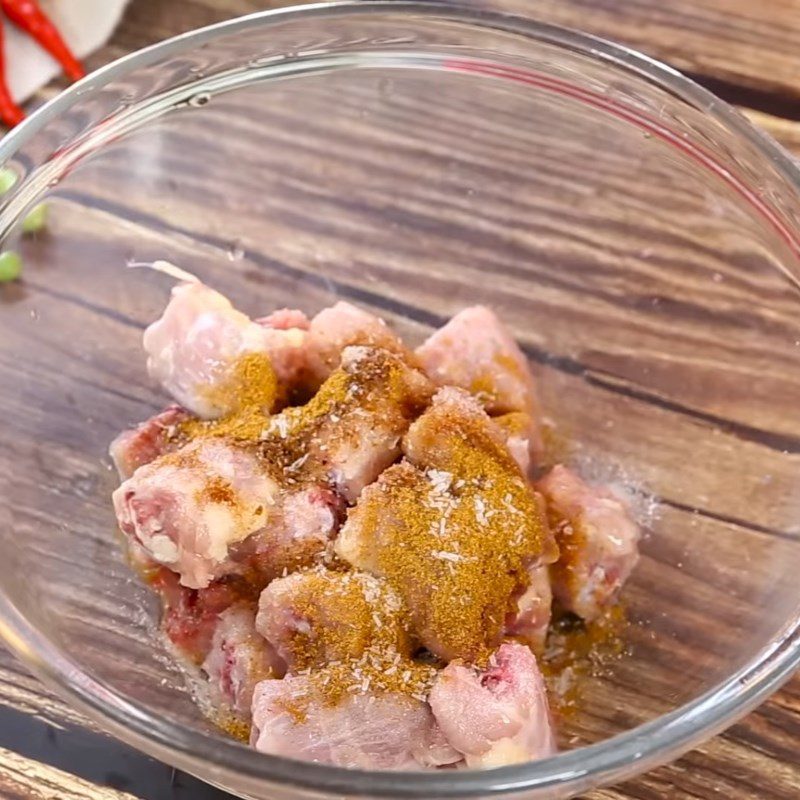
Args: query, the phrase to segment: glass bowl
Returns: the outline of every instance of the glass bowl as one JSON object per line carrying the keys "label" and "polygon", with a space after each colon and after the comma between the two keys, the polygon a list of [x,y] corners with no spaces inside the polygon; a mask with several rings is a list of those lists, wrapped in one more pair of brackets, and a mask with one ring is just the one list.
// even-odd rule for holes
{"label": "glass bowl", "polygon": [[[10,647],[45,680],[118,737],[167,762],[244,797],[259,798],[560,798],[625,778],[673,758],[747,712],[788,677],[800,659],[800,350],[798,169],[783,151],[730,108],[667,67],[607,42],[523,19],[432,3],[368,2],[311,6],[245,17],[172,39],[101,69],[55,99],[0,142],[0,161],[19,175],[0,210],[2,247],[19,249],[25,262],[23,280],[0,287],[0,585],[0,632]],[[105,450],[118,430],[151,414],[167,401],[147,380],[140,342],[142,328],[159,314],[168,297],[169,279],[127,263],[171,259],[222,291],[253,317],[285,304],[313,312],[342,296],[379,313],[414,343],[466,304],[487,303],[499,311],[532,360],[560,459],[633,492],[647,530],[641,562],[625,592],[627,652],[582,682],[580,708],[560,720],[563,751],[549,760],[488,771],[397,774],[348,771],[258,754],[218,733],[202,718],[157,639],[155,600],[128,568],[117,536],[109,495],[116,482]],[[19,234],[25,212],[47,198],[48,227],[34,236]]]}

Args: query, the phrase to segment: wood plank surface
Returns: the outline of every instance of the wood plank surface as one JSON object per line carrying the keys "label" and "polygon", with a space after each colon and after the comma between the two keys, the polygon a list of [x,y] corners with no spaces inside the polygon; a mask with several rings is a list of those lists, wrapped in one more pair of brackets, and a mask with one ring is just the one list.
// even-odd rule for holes
{"label": "wood plank surface", "polygon": [[[800,118],[800,66],[796,56],[800,49],[800,0],[770,0],[766,3],[753,3],[746,0],[675,0],[667,4],[649,0],[622,2],[616,0],[464,0],[468,4],[519,14],[586,31],[639,49],[684,71],[716,83],[717,88],[766,105],[779,106]],[[125,23],[109,46],[94,57],[92,63],[105,63],[108,59],[183,31],[263,8],[291,5],[285,0],[185,0],[179,3],[165,3],[158,0],[137,0],[128,12]]]}
{"label": "wood plank surface", "polygon": [[[800,0],[770,0],[766,5],[745,0],[678,0],[667,5],[651,0],[624,2],[617,0],[464,0],[465,4],[527,16],[591,33],[632,47],[679,68],[727,100],[748,109],[747,114],[785,146],[800,152],[800,107]],[[235,16],[294,4],[288,0],[183,0],[169,3],[158,0],[134,0],[111,41],[87,60],[91,69],[162,39]],[[33,105],[49,97],[66,84],[56,81],[40,92]]]}
{"label": "wood plank surface", "polygon": [[[484,0],[487,6],[529,15],[551,22],[583,30],[639,49],[692,75],[714,80],[718,89],[769,102],[769,96],[773,94],[773,101],[787,104],[800,98],[800,67],[796,58],[800,48],[800,2],[796,0],[770,0],[766,3],[753,3],[746,0],[672,0],[668,3],[640,0],[621,2],[614,0],[548,0],[532,3],[527,0]],[[744,89],[755,90],[750,96]]]}
{"label": "wood plank surface", "polygon": [[[474,4],[534,15],[547,21],[576,27],[634,46],[689,73],[730,100],[743,104],[746,115],[799,156],[800,152],[800,0],[772,0],[768,5],[726,0],[678,0],[674,2],[602,0],[476,0]],[[0,796],[11,798],[63,798],[67,800],[222,798],[224,794],[162,767],[109,738],[43,687],[6,653],[0,653]],[[800,675],[796,677],[754,713],[679,760],[619,786],[586,794],[584,800],[711,800],[796,800],[800,793]],[[66,210],[61,220],[65,257],[79,253],[81,225],[96,224],[103,211],[132,220],[129,235],[140,250],[150,248],[155,258],[165,247],[180,248],[180,237],[207,249],[209,259],[225,258],[231,249],[224,232],[231,229],[230,211],[221,203],[218,217],[204,221],[182,213],[191,208],[192,184],[170,209],[151,210],[147,193],[103,196],[102,181],[121,167],[108,160],[94,187],[83,194],[66,190],[60,201]],[[676,441],[697,435],[700,461],[724,458],[727,447],[743,447],[752,469],[789,482],[780,453],[753,439],[742,445],[739,430],[729,429],[714,437],[702,437],[703,422],[626,394],[617,387],[603,384],[603,371],[614,372],[618,365],[600,350],[590,356],[599,381],[589,389],[593,405],[625,403],[632,430],[646,432],[667,419]],[[252,0],[134,0],[112,42],[89,60],[92,67],[171,35],[243,13],[289,3]],[[706,505],[697,525],[709,527],[717,537],[768,537],[773,509],[756,507],[757,494],[722,508]],[[704,483],[704,472],[689,465],[687,474],[662,483],[660,500],[667,501],[662,524],[685,524],[686,509],[674,504],[683,498],[688,484],[698,494],[689,505],[698,506],[703,495],[713,497],[718,488]],[[683,576],[673,589],[682,591],[687,577],[698,593],[729,591],[737,598],[736,614],[756,614],[746,583],[730,583],[723,563],[712,582],[703,574]],[[117,385],[104,385],[133,419],[152,401],[144,387],[120,379]],[[263,271],[271,254],[258,254],[259,221],[237,210],[237,224],[248,256]],[[656,546],[649,554],[636,581],[666,580],[666,592],[673,586],[663,568],[681,555]],[[654,640],[637,642],[637,646],[674,651],[675,678],[688,655],[678,648],[669,628],[656,626]],[[90,469],[70,457],[66,441],[62,452],[55,448],[50,469],[54,482]],[[579,401],[563,407],[561,424],[585,428],[587,407]],[[412,225],[442,199],[421,194],[412,198],[416,216],[399,221]],[[576,734],[588,736],[605,726],[600,707],[591,709]],[[134,331],[147,317],[108,320],[103,335],[121,335],[122,328]],[[737,290],[737,273],[732,269],[729,283],[703,302],[725,305]],[[104,370],[85,364],[80,378],[101,388]],[[658,341],[657,321],[642,315],[638,323],[644,337]],[[734,616],[719,621],[719,646],[736,633]],[[599,431],[590,445],[600,451],[614,438],[614,431]],[[549,386],[574,379],[556,368],[539,365],[550,372]],[[547,235],[558,241],[558,208],[551,208]],[[691,624],[690,611],[675,603],[675,625]],[[785,435],[798,435],[789,423],[770,418],[764,427],[782,427]],[[276,216],[274,234],[291,229],[291,218]],[[793,309],[788,301],[779,324],[791,328]],[[122,240],[108,243],[109,253],[122,253],[128,245]],[[741,525],[742,521],[759,517],[766,531]],[[444,211],[459,232],[459,208]],[[307,176],[293,175],[298,191],[307,191]],[[244,117],[239,132],[244,149],[250,132]],[[290,250],[277,254],[284,264],[293,264]],[[105,759],[114,764],[113,770],[97,768]],[[360,169],[354,154],[347,153],[354,169]],[[50,96],[58,87],[48,87],[39,98]],[[528,352],[535,355],[537,343],[531,340]],[[653,696],[653,711],[657,714],[659,697]],[[553,175],[553,181],[564,182],[566,175]],[[768,340],[747,346],[769,347]],[[786,365],[792,376],[799,365]],[[89,525],[84,535],[97,537]],[[274,147],[285,145],[276,134]],[[796,388],[782,393],[796,397]],[[318,197],[322,213],[326,198]]]}
{"label": "wood plank surface", "polygon": [[60,800],[67,797],[85,800],[136,800],[134,795],[111,788],[97,786],[92,782],[84,780],[72,774],[40,762],[35,762],[4,748],[0,748],[0,764],[2,764],[2,785],[3,797],[12,800]]}

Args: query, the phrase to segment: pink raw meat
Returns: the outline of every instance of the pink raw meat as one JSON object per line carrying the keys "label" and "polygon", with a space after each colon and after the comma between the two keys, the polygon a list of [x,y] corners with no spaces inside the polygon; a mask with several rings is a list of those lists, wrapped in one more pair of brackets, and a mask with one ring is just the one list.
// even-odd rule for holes
{"label": "pink raw meat", "polygon": [[640,531],[623,501],[606,488],[590,486],[563,465],[557,465],[536,485],[547,501],[548,515],[561,551],[559,561],[550,568],[554,596],[567,609],[587,620],[595,619],[615,598],[637,563]]}
{"label": "pink raw meat", "polygon": [[231,445],[220,439],[202,439],[142,467],[113,493],[113,501],[119,525],[123,532],[138,542],[153,560],[179,573],[183,584],[191,588],[202,588],[224,575],[255,570],[264,581],[279,574],[282,569],[309,563],[324,550],[338,523],[338,499],[328,489],[312,486],[284,493],[266,471],[259,459],[248,450]]}
{"label": "pink raw meat", "polygon": [[374,407],[367,409],[364,404],[358,405],[340,421],[338,434],[329,444],[327,452],[330,459],[330,472],[334,485],[349,502],[355,502],[362,489],[374,481],[399,455],[401,438],[416,414],[423,409],[430,396],[430,387],[426,378],[419,371],[407,366],[399,357],[368,347],[348,347],[342,353],[341,368],[358,381],[360,371],[369,369],[374,361],[388,358],[391,366],[385,381],[370,391],[376,396],[367,403]]}
{"label": "pink raw meat", "polygon": [[383,349],[361,346],[346,347],[341,356],[341,364],[328,378],[311,401],[305,407],[292,407],[273,417],[261,440],[267,459],[278,461],[288,449],[295,457],[297,479],[310,473],[330,485],[349,502],[354,502],[364,487],[374,481],[399,455],[401,439],[413,418],[427,405],[432,387],[422,373],[408,366],[403,359]]}
{"label": "pink raw meat", "polygon": [[230,549],[231,570],[250,576],[263,585],[282,573],[310,565],[323,556],[339,526],[343,510],[342,499],[327,486],[310,485],[282,492],[265,526],[254,534]]}
{"label": "pink raw meat", "polygon": [[490,418],[475,397],[462,389],[448,386],[438,390],[434,396],[430,408],[411,425],[403,441],[403,450],[409,460],[417,466],[445,470],[452,469],[465,442],[476,447],[490,446],[495,457],[507,462],[512,461],[518,464],[508,449],[508,431],[497,424],[496,420]]}
{"label": "pink raw meat", "polygon": [[408,635],[396,617],[402,606],[400,599],[384,581],[366,573],[333,571],[318,567],[273,580],[263,591],[259,600],[256,628],[292,670],[309,666],[318,667],[330,662],[359,658],[369,646],[389,642],[402,655],[409,657],[411,648]]}
{"label": "pink raw meat", "polygon": [[111,443],[109,453],[122,480],[129,478],[137,468],[154,460],[164,453],[177,449],[178,445],[173,439],[173,435],[179,424],[190,418],[190,414],[180,406],[173,404],[136,427],[122,432]]}
{"label": "pink raw meat", "polygon": [[199,666],[209,653],[219,615],[233,605],[244,602],[253,605],[253,591],[247,583],[238,577],[222,579],[201,590],[190,589],[180,584],[178,575],[164,567],[157,567],[149,573],[149,584],[159,595],[163,604],[162,628],[181,659]]}
{"label": "pink raw meat", "polygon": [[229,549],[263,527],[268,513],[278,494],[277,484],[268,476],[254,455],[242,448],[232,446],[217,438],[192,442],[176,453],[164,456],[142,467],[113,493],[112,497],[119,525],[124,533],[136,539],[155,561],[179,573],[183,584],[192,588],[201,588],[226,572]]}
{"label": "pink raw meat", "polygon": [[295,309],[283,308],[275,311],[264,317],[255,320],[256,323],[265,327],[280,330],[290,330],[294,328],[301,330],[308,330],[310,323],[308,318],[303,311]]}
{"label": "pink raw meat", "polygon": [[235,712],[239,716],[249,720],[254,689],[257,683],[268,678],[283,675],[285,666],[272,648],[255,629],[255,606],[238,604],[222,612],[218,617],[209,652],[202,665],[208,679],[211,698],[215,705],[221,704]]}
{"label": "pink raw meat", "polygon": [[[528,583],[528,569],[553,562],[558,554],[542,505],[506,449],[504,435],[475,398],[463,390],[445,386],[437,392],[430,407],[409,428],[402,445],[408,460],[387,468],[374,483],[364,489],[355,508],[351,509],[335,543],[336,554],[355,568],[388,578],[386,555],[401,545],[408,554],[407,562],[392,579],[409,610],[413,630],[424,646],[443,659],[475,656],[473,644],[483,637],[485,646],[497,646],[505,632],[506,614],[514,608],[515,593],[524,591]],[[460,587],[504,571],[509,594],[485,598],[479,613],[462,613]],[[512,569],[500,548],[481,549],[481,534],[505,541],[508,548],[524,545],[528,549]],[[442,623],[442,598],[447,598],[462,620],[460,627]],[[508,490],[501,496],[484,489],[489,473],[504,478]],[[457,526],[448,523],[450,514],[461,520]],[[420,519],[427,521],[421,531]]]}
{"label": "pink raw meat", "polygon": [[351,345],[362,345],[381,348],[406,358],[408,352],[399,338],[391,330],[382,319],[347,302],[341,301],[319,312],[311,321],[308,334],[307,359],[307,379],[312,389],[319,385],[339,366],[342,350]]}
{"label": "pink raw meat", "polygon": [[264,680],[256,687],[253,699],[253,724],[250,743],[261,752],[297,759],[356,769],[412,770],[460,761],[460,755],[445,743],[428,706],[422,702],[401,694],[358,694],[346,697],[336,705],[328,706],[312,697],[314,690],[307,676],[290,676],[280,680]]}
{"label": "pink raw meat", "polygon": [[431,691],[429,702],[435,718],[450,745],[463,754],[468,767],[485,768],[525,762],[554,754],[556,749],[544,682],[533,655],[525,645],[510,643],[499,646],[488,668],[483,671],[454,661],[440,673]]}
{"label": "pink raw meat", "polygon": [[216,438],[199,439],[142,467],[113,493],[113,500],[120,528],[158,562],[180,573],[183,585],[200,589],[221,576],[250,569],[257,571],[261,579],[272,579],[285,567],[291,569],[310,563],[323,551],[338,525],[342,497],[350,502],[399,455],[401,437],[430,396],[427,378],[388,351],[354,346],[343,353],[342,365],[306,407],[294,407],[270,418],[260,439],[260,453]]}
{"label": "pink raw meat", "polygon": [[433,381],[439,385],[451,385],[460,387],[477,396],[491,415],[521,412],[528,414],[532,421],[529,438],[530,450],[535,457],[543,448],[538,422],[540,415],[534,381],[527,360],[514,339],[492,310],[484,306],[474,306],[463,310],[457,314],[444,326],[429,337],[415,352],[422,366]]}
{"label": "pink raw meat", "polygon": [[511,412],[494,418],[494,420],[503,432],[506,438],[506,445],[512,456],[519,466],[524,475],[528,475],[532,464],[532,452],[538,447],[541,440],[541,434],[537,421],[529,414],[522,412]]}
{"label": "pink raw meat", "polygon": [[544,649],[551,615],[552,593],[548,566],[533,567],[529,572],[530,582],[527,588],[517,601],[517,610],[506,624],[506,633],[525,642],[535,653],[541,653]]}
{"label": "pink raw meat", "polygon": [[173,288],[171,299],[161,318],[149,326],[144,333],[143,344],[148,356],[147,366],[150,374],[183,406],[204,419],[214,419],[233,411],[235,398],[228,401],[223,394],[208,391],[231,379],[231,371],[239,357],[251,353],[263,353],[269,357],[280,387],[287,391],[296,383],[305,364],[306,333],[297,327],[285,330],[257,324],[235,309],[224,296],[201,283],[182,283]]}

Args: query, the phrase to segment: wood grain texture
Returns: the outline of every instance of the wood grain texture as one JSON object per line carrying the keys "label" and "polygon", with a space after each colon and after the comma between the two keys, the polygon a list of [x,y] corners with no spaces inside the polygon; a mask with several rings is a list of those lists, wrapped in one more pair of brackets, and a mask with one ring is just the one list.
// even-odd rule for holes
{"label": "wood grain texture", "polygon": [[[756,3],[724,0],[680,1],[666,6],[652,0],[640,0],[634,3],[606,0],[598,3],[593,0],[463,0],[472,5],[529,16],[589,32],[628,45],[683,70],[729,102],[746,108],[749,117],[790,150],[800,153],[800,60],[800,0],[772,0],[766,10]],[[188,0],[166,3],[156,0],[134,0],[111,41],[88,59],[88,68],[95,68],[142,47],[192,29],[256,11],[292,5],[288,0]],[[32,107],[53,96],[65,83],[56,81],[38,92]]]}
{"label": "wood grain texture", "polygon": [[[530,3],[526,0],[492,0],[491,5],[582,28],[635,46],[697,75],[732,89],[743,85],[759,94],[742,95],[770,107],[764,98],[796,98],[800,41],[800,4],[791,0],[771,3],[768,12],[758,5],[707,0],[695,3],[684,0],[668,5],[645,0],[634,3],[576,1]],[[306,264],[289,243],[272,251],[262,247],[265,240],[285,241],[297,222],[275,199],[250,212],[234,201],[218,202],[211,218],[194,216],[193,196],[209,186],[190,180],[163,205],[153,203],[152,184],[143,192],[102,192],[109,178],[124,176],[125,161],[110,159],[98,168],[94,188],[62,192],[63,215],[57,221],[59,240],[44,243],[63,266],[80,260],[80,238],[108,225],[107,258],[122,258],[127,251],[158,256],[168,250],[179,259],[183,248],[194,257],[205,252],[209,263],[227,258],[239,246],[246,251],[244,270],[248,271],[254,291],[267,282],[281,281],[278,291],[292,291],[291,267],[301,281]],[[705,800],[722,797],[734,800],[792,800],[800,795],[800,675],[753,714],[678,761],[617,787],[588,794],[584,800]],[[752,437],[742,443],[743,428],[729,428],[712,437],[704,435],[709,421],[683,413],[693,405],[675,409],[635,395],[637,373],[615,383],[609,379],[630,362],[623,343],[615,349],[601,347],[582,353],[589,361],[538,365],[554,392],[583,382],[568,371],[590,368],[592,383],[562,407],[560,423],[583,430],[588,424],[589,409],[616,408],[623,403],[633,439],[665,423],[678,442],[695,435],[699,444],[695,463],[722,458],[733,448],[745,455],[753,471],[776,476],[776,481],[792,481],[779,452]],[[134,0],[123,24],[110,44],[90,60],[93,66],[168,36],[238,14],[278,4],[249,0],[188,0],[180,3]],[[639,587],[663,579],[665,591],[694,591],[700,599],[713,600],[720,592],[731,591],[739,604],[729,618],[721,619],[714,635],[722,653],[726,640],[736,636],[736,615],[756,613],[759,601],[748,595],[748,581],[741,582],[721,563],[713,581],[701,572],[678,579],[664,568],[681,560],[681,549],[676,545],[654,546],[637,577]],[[13,754],[14,746],[1,741],[0,796],[75,799],[130,797],[50,766],[37,766],[35,758]],[[387,210],[386,222],[405,226],[421,239],[416,243],[421,259],[426,248],[446,249],[449,241],[468,234],[468,208],[443,197],[421,191],[406,198],[403,213]],[[567,207],[530,198],[526,212],[535,212],[542,225],[535,235],[559,246],[572,267],[583,264],[587,275],[596,270],[607,279],[621,252],[615,249],[624,237],[608,237],[601,227],[582,244],[566,243]],[[81,717],[44,689],[8,656],[0,656],[0,701],[8,707],[66,729],[85,723]],[[86,413],[102,415],[102,404],[112,402],[133,421],[155,401],[134,370],[115,373],[100,353],[80,367],[80,380],[97,390],[96,406]],[[695,524],[716,537],[757,542],[771,535],[773,509],[760,505],[757,492],[717,507],[707,503]],[[52,296],[54,314],[62,304],[95,302],[102,315],[95,329],[86,331],[88,347],[95,336],[135,336],[148,315],[145,307],[115,316],[104,311],[114,304],[114,297],[55,296],[44,272],[30,277],[30,291]],[[674,671],[652,679],[650,709],[657,714],[663,699],[657,696],[658,679],[666,692],[692,658],[674,639],[675,632],[694,623],[691,603],[674,602],[674,627],[660,623],[651,642],[643,635],[635,646],[672,655]],[[666,523],[684,526],[702,496],[713,498],[720,487],[710,484],[703,471],[687,464],[688,475],[675,475],[660,486]],[[343,180],[370,170],[377,174],[375,194],[371,199],[389,203],[392,179],[390,158],[379,164],[359,160],[356,148],[342,149],[342,171],[329,179]],[[702,298],[701,304],[715,304],[721,313],[751,288],[743,268],[704,263],[705,254],[697,256],[698,265],[724,274],[724,286]],[[81,430],[63,432],[62,446],[54,448],[47,472],[54,485],[62,485],[76,476],[90,480],[92,463],[74,459],[69,452],[69,436],[80,437]],[[312,159],[320,132],[310,129],[301,143],[309,153],[308,174],[293,172],[284,177],[299,198],[314,194],[321,221],[325,220],[331,200],[313,186],[317,162]],[[748,110],[748,115],[789,148],[800,154],[800,124],[762,111]],[[666,330],[641,308],[632,306],[623,312],[656,353]],[[702,248],[706,232],[679,232],[661,251],[665,259],[679,260],[692,245]],[[582,188],[573,175],[534,163],[543,185],[573,187],[572,202],[581,197]],[[553,306],[552,325],[564,324],[558,317],[568,306],[561,300],[570,288],[553,284],[547,288],[539,310],[544,314]],[[647,287],[641,303],[663,290],[672,295],[676,288],[656,285],[656,270],[649,271],[645,263],[636,263],[638,281]],[[244,117],[237,122],[242,151],[235,155],[250,159],[255,138],[264,136]],[[35,486],[20,494],[17,510],[36,533]],[[588,712],[578,733],[589,737],[607,725],[600,702]],[[419,318],[430,322],[440,310],[426,306],[409,285],[403,295],[415,303]],[[311,234],[329,249],[328,256],[335,259],[336,236],[321,222]],[[789,297],[774,319],[775,329],[792,330],[794,309]],[[431,138],[431,152],[420,155],[424,167],[447,154],[446,130],[440,143]],[[579,313],[596,310],[598,321],[614,296],[587,297]],[[461,168],[485,169],[486,155],[476,146],[465,154]],[[282,149],[294,145],[282,139],[278,125],[269,142],[275,151],[272,167],[280,168]],[[591,443],[597,452],[615,444],[614,430],[597,432]],[[791,421],[764,419],[763,429],[781,428],[781,435],[797,436]],[[487,219],[482,233],[508,245],[502,238],[502,220]],[[534,243],[521,237],[508,252],[519,259],[533,252]],[[422,225],[436,211],[449,227],[442,236]],[[81,533],[113,563],[95,529],[88,523]],[[7,411],[31,425],[30,436],[36,435],[38,420],[23,407]],[[353,204],[339,224],[357,226],[362,222],[361,209]],[[769,351],[770,343],[768,339],[747,343],[752,364],[757,364],[757,350]],[[121,745],[98,735],[98,754],[116,752]],[[370,248],[381,252],[380,229],[363,232]],[[25,380],[34,381],[51,364],[32,364]],[[523,286],[523,275],[515,281],[512,260],[508,265],[511,294]],[[54,571],[77,560],[68,552],[50,565]],[[213,140],[218,134],[211,126],[205,143],[213,170]],[[340,289],[357,291],[358,280],[345,275]],[[682,362],[688,364],[698,339],[687,342]],[[483,255],[476,239],[470,256],[477,264]],[[120,218],[128,219],[127,238],[116,226]],[[526,169],[524,142],[520,139],[520,169]],[[252,186],[233,187],[245,198],[254,191]],[[796,397],[796,388],[782,384],[782,395]],[[697,495],[681,508],[689,484]],[[798,365],[789,359],[784,371],[797,375]],[[538,341],[528,340],[528,353],[536,357]],[[270,212],[270,230],[262,230],[265,209]],[[633,253],[642,245],[632,237],[626,244]],[[623,674],[617,700],[627,698]],[[715,408],[719,419],[726,418],[729,408]],[[400,130],[391,146],[404,147]],[[167,783],[159,797],[173,797]],[[422,322],[410,332],[420,334],[426,327]],[[641,208],[648,208],[648,199],[643,189]],[[589,253],[606,253],[606,259],[585,256]],[[254,159],[254,165],[270,166],[269,161]],[[658,225],[668,224],[669,207]],[[204,146],[203,136],[198,132],[195,145]],[[781,288],[774,286],[767,289],[778,297]],[[236,242],[228,236],[235,223]],[[609,208],[617,202],[613,194],[608,199]],[[356,295],[357,301],[369,303],[371,299]],[[391,318],[392,309],[377,309]],[[797,421],[786,408],[786,419]],[[100,431],[98,443],[108,436]],[[765,531],[753,526],[756,519]],[[612,683],[603,691],[614,692]],[[123,606],[120,619],[129,611]]]}
{"label": "wood grain texture", "polygon": [[800,123],[790,120],[755,110],[746,108],[741,110],[750,121],[765,131],[783,146],[789,152],[800,160]]}
{"label": "wood grain texture", "polygon": [[[771,0],[767,6],[739,0],[684,0],[663,4],[650,0],[627,2],[607,0],[463,0],[467,4],[528,16],[595,34],[641,50],[695,76],[713,81],[718,92],[735,95],[724,98],[736,102],[736,91],[753,101],[778,106],[790,113],[800,114],[792,105],[800,96],[797,54],[800,50],[800,2],[796,0]],[[185,0],[179,3],[165,3],[158,0],[134,0],[122,25],[108,45],[89,60],[90,66],[97,66],[121,55],[178,33],[235,16],[269,8],[292,5],[284,0]]]}
{"label": "wood grain texture", "polygon": [[[756,91],[748,97],[780,104],[785,109],[800,97],[798,54],[800,50],[800,2],[796,0],[772,0],[765,6],[740,0],[679,0],[665,4],[649,0],[626,2],[610,0],[464,0],[467,4],[515,13],[582,30],[634,47],[693,75],[715,81],[718,90],[734,92],[745,87]],[[96,64],[185,30],[265,8],[291,5],[283,0],[186,0],[180,3],[164,3],[157,0],[139,0],[133,3],[122,26],[107,49],[93,57]]]}
{"label": "wood grain texture", "polygon": [[7,800],[136,800],[135,795],[96,785],[67,772],[54,768],[35,760],[26,758],[4,748],[0,748],[0,794]]}
{"label": "wood grain texture", "polygon": [[[685,71],[729,102],[756,109],[753,119],[789,149],[800,149],[800,88],[800,0],[772,0],[766,10],[760,5],[740,0],[684,0],[666,5],[650,0],[631,3],[618,0],[542,0],[464,0],[466,4],[528,16],[588,32],[635,48]],[[87,60],[92,69],[142,47],[192,29],[256,11],[292,5],[288,0],[183,0],[179,3],[165,3],[158,0],[133,0],[113,40]],[[41,103],[65,84],[57,81],[42,90],[32,104]]]}
{"label": "wood grain texture", "polygon": [[773,0],[764,6],[741,0],[674,0],[667,4],[644,0],[623,3],[610,0],[547,0],[533,3],[526,0],[485,0],[484,5],[530,16],[588,32],[623,43],[647,53],[693,75],[716,79],[719,88],[735,91],[736,87],[745,87],[794,99],[799,98],[797,53],[800,49],[800,4],[795,0]]}

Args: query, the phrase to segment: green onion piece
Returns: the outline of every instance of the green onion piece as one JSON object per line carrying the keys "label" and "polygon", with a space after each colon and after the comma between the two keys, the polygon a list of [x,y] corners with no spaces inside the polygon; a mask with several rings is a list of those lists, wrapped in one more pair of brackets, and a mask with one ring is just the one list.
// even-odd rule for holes
{"label": "green onion piece", "polygon": [[9,168],[5,167],[0,169],[0,195],[4,194],[12,188],[17,181],[17,176],[15,172]]}
{"label": "green onion piece", "polygon": [[48,213],[48,206],[44,203],[40,203],[32,209],[30,213],[24,219],[22,225],[22,230],[24,234],[34,234],[40,231],[46,226]]}
{"label": "green onion piece", "polygon": [[11,251],[0,252],[0,283],[10,282],[17,279],[20,275],[22,270],[22,260],[18,253]]}

